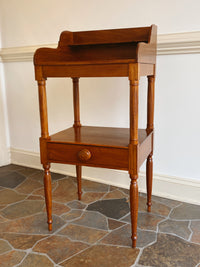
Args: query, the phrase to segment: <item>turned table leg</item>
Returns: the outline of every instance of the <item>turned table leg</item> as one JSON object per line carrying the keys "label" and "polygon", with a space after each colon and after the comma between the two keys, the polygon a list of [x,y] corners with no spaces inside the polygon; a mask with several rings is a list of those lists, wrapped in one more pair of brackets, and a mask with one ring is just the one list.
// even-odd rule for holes
{"label": "turned table leg", "polygon": [[43,165],[44,169],[44,185],[45,199],[46,203],[47,217],[48,228],[50,232],[52,229],[52,221],[53,223],[52,216],[52,192],[51,179],[50,168],[50,164],[45,164],[47,165]]}
{"label": "turned table leg", "polygon": [[[155,81],[155,77],[154,75],[152,76],[148,76],[148,87],[147,106],[147,132],[150,133],[153,131],[154,127],[154,107]],[[153,170],[153,132],[152,135],[152,150],[147,159],[146,164],[146,177],[147,197],[147,211],[150,212],[152,203],[151,200],[152,190]]]}
{"label": "turned table leg", "polygon": [[43,165],[44,171],[44,189],[46,206],[47,214],[47,218],[48,228],[50,232],[52,229],[52,190],[51,183],[50,164],[48,163],[47,156],[46,145],[46,141],[49,137],[48,126],[47,103],[46,90],[46,84],[45,79],[38,80],[39,101],[40,111],[41,130],[40,147],[41,161]]}
{"label": "turned table leg", "polygon": [[139,78],[139,69],[138,64],[131,64],[129,67],[130,92],[130,132],[129,155],[129,172],[131,180],[130,189],[130,204],[131,218],[132,234],[131,239],[132,237],[132,248],[136,247],[137,235],[137,231],[138,209],[138,181],[137,183],[139,167],[138,164],[138,131],[138,100]]}
{"label": "turned table leg", "polygon": [[77,164],[76,169],[77,179],[77,183],[78,193],[77,191],[78,195],[78,200],[81,200],[82,191],[81,188],[81,178],[82,174],[81,176],[82,170],[81,166],[78,166]]}
{"label": "turned table leg", "polygon": [[[73,97],[74,115],[74,125],[73,125],[75,133],[76,141],[79,141],[80,139],[80,132],[81,128],[80,119],[80,113],[79,96],[79,78],[75,77],[76,78],[72,78],[73,84]],[[78,199],[81,200],[82,191],[81,189],[82,167],[77,165],[76,166],[77,183],[78,193]]]}
{"label": "turned table leg", "polygon": [[146,163],[146,179],[147,195],[147,211],[150,212],[151,212],[151,208],[152,204],[151,200],[152,190],[153,171],[153,161],[152,152],[148,157]]}
{"label": "turned table leg", "polygon": [[137,229],[138,211],[138,181],[137,183],[138,176],[132,176],[131,174],[130,179],[131,177],[130,192],[130,207],[131,215],[132,233],[132,237],[131,235],[132,241],[132,246],[133,248],[136,247],[137,235]]}

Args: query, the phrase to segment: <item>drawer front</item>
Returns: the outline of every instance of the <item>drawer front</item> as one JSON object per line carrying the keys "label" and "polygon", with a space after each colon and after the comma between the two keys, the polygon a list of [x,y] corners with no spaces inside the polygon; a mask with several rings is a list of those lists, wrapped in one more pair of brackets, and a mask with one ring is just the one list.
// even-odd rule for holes
{"label": "drawer front", "polygon": [[70,144],[65,144],[49,142],[47,145],[47,156],[49,162],[53,162],[71,164],[87,166],[100,167],[117,169],[128,170],[128,149],[120,148],[105,147],[95,146],[82,145]]}

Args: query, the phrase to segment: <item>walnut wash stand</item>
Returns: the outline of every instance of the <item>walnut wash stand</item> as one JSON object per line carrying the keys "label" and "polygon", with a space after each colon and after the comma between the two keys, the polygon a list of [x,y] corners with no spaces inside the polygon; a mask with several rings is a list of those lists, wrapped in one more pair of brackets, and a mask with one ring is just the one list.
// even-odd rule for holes
{"label": "walnut wash stand", "polygon": [[[152,175],[153,165],[152,157],[153,151],[153,140],[154,96],[155,73],[156,55],[157,31],[155,24],[150,27],[107,30],[76,32],[65,31],[61,33],[57,49],[45,48],[41,48],[37,50],[34,56],[35,74],[39,89],[39,97],[41,128],[40,148],[41,156],[41,162],[44,168],[44,179],[45,195],[49,230],[52,230],[52,200],[50,166],[51,162],[57,163],[72,164],[76,165],[78,192],[78,199],[81,200],[81,166],[101,167],[106,168],[125,170],[129,172],[131,181],[130,188],[130,202],[132,229],[132,246],[136,247],[137,233],[138,201],[138,177],[139,167],[147,158],[146,169],[147,193],[147,210],[151,210]],[[128,77],[130,84],[130,125],[129,129],[123,128],[96,127],[88,126],[81,126],[80,122],[79,105],[79,77]],[[70,128],[50,136],[49,137],[48,126],[46,92],[46,79],[49,77],[71,77],[73,82],[74,125]],[[139,81],[141,76],[148,76],[147,123],[146,129],[138,129],[138,95]]]}

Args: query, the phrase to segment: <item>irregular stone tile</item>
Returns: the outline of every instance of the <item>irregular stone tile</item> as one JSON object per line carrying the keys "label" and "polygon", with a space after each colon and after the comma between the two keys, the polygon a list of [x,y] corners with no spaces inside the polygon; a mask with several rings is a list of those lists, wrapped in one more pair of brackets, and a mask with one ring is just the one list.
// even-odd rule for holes
{"label": "irregular stone tile", "polygon": [[102,198],[104,195],[104,193],[94,192],[87,192],[89,193],[84,193],[84,194],[81,199],[81,201],[88,204],[98,200]]}
{"label": "irregular stone tile", "polygon": [[0,215],[0,223],[2,223],[7,221],[9,220],[5,218]]}
{"label": "irregular stone tile", "polygon": [[82,214],[82,210],[72,210],[66,214],[62,215],[62,218],[67,221],[73,220],[81,216]]}
{"label": "irregular stone tile", "polygon": [[70,211],[70,208],[67,206],[66,205],[54,202],[52,204],[52,213],[58,215],[62,215],[62,214]]}
{"label": "irregular stone tile", "polygon": [[138,229],[137,232],[137,247],[143,248],[143,247],[148,245],[153,242],[156,241],[156,232],[147,231]]}
{"label": "irregular stone tile", "polygon": [[122,192],[127,196],[129,196],[129,189],[118,187],[114,186],[110,186],[110,191],[120,190]]}
{"label": "irregular stone tile", "polygon": [[[139,212],[138,215],[138,228],[142,229],[151,230],[156,230],[157,228],[157,224],[164,219],[163,218],[163,217],[153,214],[149,213],[143,213]],[[131,223],[131,219],[130,214],[121,220],[129,223]]]}
{"label": "irregular stone tile", "polygon": [[86,267],[94,267],[92,266],[101,267],[128,267],[133,265],[139,253],[139,249],[126,248],[122,247],[116,247],[100,245],[96,245],[91,247],[77,255],[64,262],[60,264],[61,266],[70,267],[75,267],[79,266]]}
{"label": "irregular stone tile", "polygon": [[159,226],[159,232],[170,233],[175,234],[183,238],[188,239],[191,233],[191,232],[188,227],[189,222],[187,221],[179,221],[167,220],[165,221],[160,223]]}
{"label": "irregular stone tile", "polygon": [[200,261],[200,246],[195,244],[190,243],[182,239],[172,235],[162,234],[158,234],[157,242],[144,249],[139,261],[139,264],[158,267],[162,266],[171,267],[175,267],[179,266],[183,267],[196,266]]}
{"label": "irregular stone tile", "polygon": [[56,181],[66,177],[68,178],[68,176],[66,175],[57,173],[51,172],[51,176],[53,181]]}
{"label": "irregular stone tile", "polygon": [[77,199],[77,188],[72,182],[70,179],[64,179],[59,181],[58,180],[58,185],[54,192],[53,192],[52,196],[54,201],[61,202],[61,203],[65,203],[72,200]]}
{"label": "irregular stone tile", "polygon": [[124,216],[130,211],[129,206],[125,198],[123,199],[101,200],[91,204],[87,207],[87,210],[91,210],[100,212],[108,217],[115,218],[113,219],[118,219]]}
{"label": "irregular stone tile", "polygon": [[31,195],[26,199],[29,200],[44,200],[44,197],[35,195]]}
{"label": "irregular stone tile", "polygon": [[22,167],[18,170],[17,171],[17,172],[27,177],[29,176],[37,173],[41,171],[40,170],[28,167]]}
{"label": "irregular stone tile", "polygon": [[[163,204],[156,202],[152,201],[154,202],[152,202],[151,213],[157,214],[163,216],[168,216],[168,215],[171,210],[171,208]],[[139,211],[143,211],[145,212],[147,211],[147,207],[146,202],[147,202],[146,198],[145,198],[141,196],[139,196],[139,205],[138,209]]]}
{"label": "irregular stone tile", "polygon": [[57,233],[60,235],[65,235],[71,239],[72,240],[74,240],[86,242],[92,244],[96,242],[108,233],[107,231],[95,229],[77,225],[69,224],[63,229],[59,232]]}
{"label": "irregular stone tile", "polygon": [[[30,177],[35,180],[43,184],[44,172],[45,171],[41,170],[36,173],[31,175]],[[52,172],[51,171],[51,175],[52,181],[56,181],[65,177],[67,176],[65,175],[56,173]]]}
{"label": "irregular stone tile", "polygon": [[25,250],[33,247],[34,244],[41,239],[47,236],[48,235],[29,235],[25,234],[9,233],[0,233],[0,238],[7,240],[15,249],[21,249]]}
{"label": "irregular stone tile", "polygon": [[101,214],[97,212],[92,211],[88,212],[89,211],[84,211],[82,217],[74,221],[73,220],[73,224],[81,225],[94,228],[105,230],[108,230],[107,222],[105,217]]}
{"label": "irregular stone tile", "polygon": [[[52,202],[52,213],[58,215],[62,215],[62,214],[70,211],[70,208],[63,204],[58,203],[54,202]],[[44,212],[46,212],[46,207],[44,207]]]}
{"label": "irregular stone tile", "polygon": [[125,223],[115,220],[108,218],[108,223],[110,231],[111,230],[113,230],[120,227],[121,226],[125,224]]}
{"label": "irregular stone tile", "polygon": [[139,192],[139,198],[140,196],[146,198],[147,196],[147,194],[143,192]]}
{"label": "irregular stone tile", "polygon": [[[114,230],[104,238],[99,243],[106,244],[121,246],[126,246],[130,247],[132,246],[131,233],[131,227],[128,223],[128,225],[122,226],[121,228]],[[137,247],[143,247],[147,245],[156,240],[156,234],[155,232],[139,230],[138,228],[137,233]]]}
{"label": "irregular stone tile", "polygon": [[144,197],[146,199],[147,198],[147,194],[143,192],[139,192],[139,197]]}
{"label": "irregular stone tile", "polygon": [[50,236],[50,237],[46,239],[39,242],[33,249],[33,251],[49,254],[47,255],[56,263],[58,263],[62,261],[88,247],[89,246],[81,242],[74,242],[70,241],[67,237],[63,236]]}
{"label": "irregular stone tile", "polygon": [[34,180],[38,182],[41,182],[39,183],[43,185],[44,171],[43,170],[39,170],[39,171],[35,173],[30,175],[29,177]]}
{"label": "irregular stone tile", "polygon": [[19,170],[24,167],[21,167],[23,166],[12,164],[8,164],[10,165],[7,165],[0,167],[0,173],[1,173],[5,172],[3,173],[8,172]]}
{"label": "irregular stone tile", "polygon": [[170,216],[170,218],[180,220],[185,220],[200,219],[200,205],[195,205],[187,203],[184,203],[179,206],[175,208],[174,209],[171,213]]}
{"label": "irregular stone tile", "polygon": [[125,194],[118,190],[113,190],[115,191],[112,191],[106,194],[103,198],[104,199],[117,199],[124,198],[127,196]]}
{"label": "irregular stone tile", "polygon": [[44,255],[40,255],[31,253],[32,254],[28,254],[28,256],[23,260],[22,264],[19,265],[20,267],[35,266],[50,267],[54,267],[54,264],[47,258],[48,257]]}
{"label": "irregular stone tile", "polygon": [[65,224],[65,221],[59,217],[55,215],[53,215],[53,229],[50,233],[48,230],[47,219],[47,217],[45,213],[41,213],[33,216],[28,217],[15,220],[0,224],[0,232],[22,233],[27,234],[25,233],[34,234],[50,234],[54,232],[59,229],[59,228]]}
{"label": "irregular stone tile", "polygon": [[110,190],[110,192],[115,190],[119,190],[121,188],[111,185],[110,186],[109,192]]}
{"label": "irregular stone tile", "polygon": [[32,193],[35,190],[39,188],[41,188],[41,184],[38,182],[30,178],[27,178],[24,182],[19,185],[15,190],[20,193],[28,194]]}
{"label": "irregular stone tile", "polygon": [[199,243],[200,245],[200,221],[192,221],[190,227],[191,228],[193,232],[191,240],[192,242]]}
{"label": "irregular stone tile", "polygon": [[12,172],[8,173],[5,173],[5,175],[0,176],[0,186],[2,186],[8,188],[14,188],[23,182],[26,178],[26,177],[16,172]]}
{"label": "irregular stone tile", "polygon": [[109,185],[104,184],[91,181],[83,179],[82,180],[82,187],[84,191],[89,192],[108,192],[109,186]]}
{"label": "irregular stone tile", "polygon": [[25,199],[26,195],[20,194],[10,189],[6,189],[1,191],[0,192],[0,204],[2,205],[6,204],[5,205],[13,203]]}
{"label": "irregular stone tile", "polygon": [[9,206],[2,210],[1,213],[4,217],[10,219],[14,219],[31,215],[42,211],[43,210],[44,202],[45,201],[36,201],[27,200],[20,202]]}
{"label": "irregular stone tile", "polygon": [[[43,186],[39,189],[37,189],[32,192],[32,195],[35,195],[44,197],[44,186]],[[52,193],[57,186],[57,183],[55,182],[53,183],[52,184]]]}
{"label": "irregular stone tile", "polygon": [[80,210],[84,209],[86,209],[84,208],[88,206],[87,205],[77,200],[75,200],[66,204],[68,205],[68,206],[73,209],[82,209]]}
{"label": "irregular stone tile", "polygon": [[120,191],[124,191],[122,192],[129,196],[130,194],[130,190],[125,188],[120,188]]}
{"label": "irregular stone tile", "polygon": [[156,196],[152,196],[152,200],[158,202],[159,202],[168,206],[172,208],[173,208],[180,204],[181,202],[174,200],[160,197]]}
{"label": "irregular stone tile", "polygon": [[0,240],[0,254],[2,254],[11,250],[12,250],[12,248],[9,244],[9,243],[4,240]]}
{"label": "irregular stone tile", "polygon": [[15,266],[16,265],[20,263],[26,254],[25,252],[19,251],[13,251],[15,250],[11,251],[2,255],[0,255],[0,259],[1,267]]}

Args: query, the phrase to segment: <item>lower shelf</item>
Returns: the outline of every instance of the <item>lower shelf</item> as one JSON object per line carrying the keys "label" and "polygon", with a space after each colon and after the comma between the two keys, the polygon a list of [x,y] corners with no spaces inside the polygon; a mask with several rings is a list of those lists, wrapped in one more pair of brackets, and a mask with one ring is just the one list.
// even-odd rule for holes
{"label": "lower shelf", "polygon": [[[86,126],[82,126],[77,128],[72,127],[51,136],[46,141],[46,152],[48,161],[53,162],[87,166],[108,168],[125,170],[129,170],[129,129],[125,128],[98,127]],[[146,130],[140,129],[138,131],[139,136],[138,155],[138,160],[140,166],[152,150],[152,133],[147,134]]]}
{"label": "lower shelf", "polygon": [[[120,147],[128,148],[129,144],[129,135],[130,131],[129,128],[122,128],[104,127],[82,126],[81,127],[75,128],[73,127],[66,129],[51,136],[50,137],[50,141],[58,143],[58,142],[67,143],[79,144],[92,145],[105,146],[118,147],[122,148]],[[138,129],[138,133],[139,143],[140,145],[148,136],[147,131],[144,129]]]}

